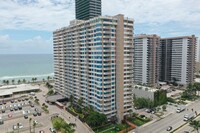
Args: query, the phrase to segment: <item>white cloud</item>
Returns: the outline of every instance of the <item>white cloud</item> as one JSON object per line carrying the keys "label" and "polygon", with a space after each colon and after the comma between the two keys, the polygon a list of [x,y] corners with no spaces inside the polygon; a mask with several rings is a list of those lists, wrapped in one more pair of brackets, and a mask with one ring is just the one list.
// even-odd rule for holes
{"label": "white cloud", "polygon": [[12,53],[13,54],[17,53],[26,54],[31,54],[48,53],[52,53],[53,49],[52,39],[45,39],[40,36],[36,36],[30,39],[24,40],[16,40],[11,38],[7,35],[1,35],[0,38],[0,54],[8,54]]}
{"label": "white cloud", "polygon": [[4,35],[0,36],[0,43],[2,43],[9,40],[10,36],[9,38],[9,35]]}
{"label": "white cloud", "polygon": [[0,1],[0,19],[1,17],[0,26],[0,30],[5,29],[24,29],[45,30],[55,30],[55,29],[68,24],[68,20],[70,20],[75,17],[74,16],[74,7],[68,7],[66,6],[70,4],[68,0],[62,0],[57,4],[55,1],[51,0],[35,0],[35,2],[30,0],[7,0],[5,1]]}
{"label": "white cloud", "polygon": [[[102,7],[103,15],[115,15],[120,13],[125,15],[127,17],[134,18],[137,24],[144,24],[142,23],[148,24],[152,26],[155,24],[166,24],[172,22],[178,23],[186,28],[200,29],[200,0],[102,0]],[[75,13],[74,0],[0,0],[0,19],[1,17],[0,25],[0,29],[25,29],[44,30],[51,31],[64,26],[68,25],[70,20],[73,20],[75,17]]]}

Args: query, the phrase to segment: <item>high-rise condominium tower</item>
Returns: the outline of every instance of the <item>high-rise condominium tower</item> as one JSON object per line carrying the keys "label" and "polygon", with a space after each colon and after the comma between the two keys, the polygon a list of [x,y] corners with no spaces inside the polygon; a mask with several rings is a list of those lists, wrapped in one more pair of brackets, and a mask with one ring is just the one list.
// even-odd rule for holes
{"label": "high-rise condominium tower", "polygon": [[76,19],[81,20],[87,20],[97,16],[101,16],[101,0],[75,0],[76,15]]}
{"label": "high-rise condominium tower", "polygon": [[106,114],[109,118],[117,115],[119,121],[123,120],[123,117],[131,112],[132,108],[132,89],[131,91],[133,72],[133,20],[126,18],[122,15],[118,15],[113,17],[103,17],[101,16],[90,19],[86,21],[82,20],[76,20],[68,26],[57,30],[53,33],[54,43],[54,52],[55,74],[55,88],[58,93],[69,98],[73,96],[76,103],[81,97],[83,100],[83,106],[92,106],[97,111]]}
{"label": "high-rise condominium tower", "polygon": [[159,68],[160,81],[175,82],[185,85],[194,81],[195,61],[195,56],[196,38],[194,35],[190,36],[177,37],[169,38],[163,38],[161,39],[160,50],[160,70]]}
{"label": "high-rise condominium tower", "polygon": [[158,50],[160,43],[160,37],[156,35],[149,35],[141,34],[143,35],[138,35],[134,37],[134,82],[136,83],[140,83],[148,85],[154,86],[157,84],[158,78]]}

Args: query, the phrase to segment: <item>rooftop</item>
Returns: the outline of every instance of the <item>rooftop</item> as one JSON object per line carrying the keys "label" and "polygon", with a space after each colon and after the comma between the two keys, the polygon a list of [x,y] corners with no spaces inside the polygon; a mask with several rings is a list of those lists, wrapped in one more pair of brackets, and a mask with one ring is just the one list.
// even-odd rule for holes
{"label": "rooftop", "polygon": [[134,89],[140,89],[144,91],[154,92],[158,90],[158,89],[150,87],[139,85],[134,85]]}
{"label": "rooftop", "polygon": [[39,90],[39,87],[37,86],[35,86],[27,84],[23,84],[19,85],[15,85],[1,86],[0,89],[0,96],[12,95],[12,94],[21,92],[30,91]]}

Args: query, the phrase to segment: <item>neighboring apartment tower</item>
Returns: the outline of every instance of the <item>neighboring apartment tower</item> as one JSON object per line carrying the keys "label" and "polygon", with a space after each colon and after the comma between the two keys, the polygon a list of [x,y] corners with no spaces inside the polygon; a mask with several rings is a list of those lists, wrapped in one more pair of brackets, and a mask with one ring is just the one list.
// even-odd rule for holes
{"label": "neighboring apartment tower", "polygon": [[163,38],[161,39],[160,50],[160,67],[159,72],[160,78],[159,76],[160,81],[172,82],[176,82],[179,84],[185,85],[193,82],[194,81],[195,63],[195,51],[197,40],[196,42],[196,38],[193,34],[192,36],[175,37],[169,38]]}
{"label": "neighboring apartment tower", "polygon": [[57,30],[53,33],[54,43],[54,52],[55,74],[55,90],[62,95],[68,97],[73,96],[76,103],[81,97],[83,100],[83,106],[92,106],[97,111],[106,114],[110,118],[113,116],[117,116],[119,121],[123,120],[124,116],[132,112],[132,95],[133,61],[133,26],[134,20],[126,18],[122,15],[118,15],[113,17],[105,17],[99,16],[86,21],[81,20],[76,20],[70,24],[70,26]]}
{"label": "neighboring apartment tower", "polygon": [[158,50],[160,42],[160,37],[156,35],[151,35],[141,34],[143,35],[138,35],[134,37],[134,82],[137,83],[144,84],[152,86],[154,86],[157,84],[158,78]]}
{"label": "neighboring apartment tower", "polygon": [[81,20],[88,20],[94,17],[101,16],[101,0],[75,0],[76,15],[76,19]]}
{"label": "neighboring apartment tower", "polygon": [[194,61],[199,62],[200,62],[200,39],[198,42],[197,40],[196,53],[196,60]]}

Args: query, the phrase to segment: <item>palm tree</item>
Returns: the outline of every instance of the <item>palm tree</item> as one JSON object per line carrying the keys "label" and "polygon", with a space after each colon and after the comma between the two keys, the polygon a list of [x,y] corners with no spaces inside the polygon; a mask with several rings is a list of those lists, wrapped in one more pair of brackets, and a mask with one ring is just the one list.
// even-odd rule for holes
{"label": "palm tree", "polygon": [[24,78],[22,82],[25,83],[26,83],[26,80]]}
{"label": "palm tree", "polygon": [[14,78],[12,81],[12,84],[16,83],[15,82]]}
{"label": "palm tree", "polygon": [[200,123],[200,121],[196,120],[192,120],[189,124],[190,124],[190,126],[194,128],[195,131],[196,129],[197,133],[199,133]]}
{"label": "palm tree", "polygon": [[49,75],[47,78],[48,82],[51,78]]}
{"label": "palm tree", "polygon": [[18,84],[22,83],[21,82],[20,78],[18,81]]}
{"label": "palm tree", "polygon": [[29,126],[30,130],[29,128],[30,132],[31,133],[31,124],[32,118],[29,118]]}
{"label": "palm tree", "polygon": [[37,125],[35,121],[33,123],[33,132],[35,133],[35,129],[36,125]]}
{"label": "palm tree", "polygon": [[35,81],[37,81],[37,78],[35,78]]}
{"label": "palm tree", "polygon": [[3,84],[6,84],[6,80],[3,80]]}
{"label": "palm tree", "polygon": [[35,80],[35,78],[32,78],[32,82],[36,81]]}
{"label": "palm tree", "polygon": [[18,122],[17,125],[18,133],[19,133],[19,126],[20,126]]}
{"label": "palm tree", "polygon": [[7,80],[6,82],[7,86],[9,84],[9,80]]}

